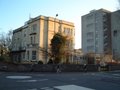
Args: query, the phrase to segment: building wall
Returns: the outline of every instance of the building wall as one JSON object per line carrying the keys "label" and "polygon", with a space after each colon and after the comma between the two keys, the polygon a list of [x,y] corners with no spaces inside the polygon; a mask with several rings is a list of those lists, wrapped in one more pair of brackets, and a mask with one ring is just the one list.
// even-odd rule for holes
{"label": "building wall", "polygon": [[[69,42],[69,46],[72,50],[74,47],[74,24],[70,22],[65,21],[56,19],[56,18],[41,16],[33,18],[32,18],[28,21],[25,24],[25,25],[15,30],[14,30],[13,34],[12,45],[13,45],[12,50],[13,56],[15,61],[24,62],[28,61],[29,62],[39,62],[37,61],[41,60],[45,63],[47,62],[49,58],[48,53],[50,49],[50,46],[51,40],[56,32],[61,32],[66,34],[73,38],[71,42]],[[68,31],[70,32],[72,33],[68,33]],[[67,29],[67,30],[64,29],[68,28]],[[67,32],[67,33],[65,32],[66,30]],[[15,59],[19,58],[18,59],[18,60]],[[17,55],[16,53],[17,51]]]}
{"label": "building wall", "polygon": [[20,37],[22,36],[22,27],[18,28],[15,32],[12,33],[14,34],[12,38],[12,52],[14,53],[14,57],[13,60],[19,62],[20,62],[21,58],[21,53],[20,55],[21,49],[22,42],[21,44],[22,40]]}
{"label": "building wall", "polygon": [[[82,17],[82,45],[83,53],[90,53],[103,54],[109,53],[108,50],[109,49],[111,49],[111,40],[110,42],[111,35],[110,35],[111,30],[110,26],[111,28],[109,20],[110,18],[110,14],[109,16],[110,12],[109,11],[102,9],[99,10],[94,10],[90,12],[90,13],[83,16]],[[110,27],[106,27],[106,32],[105,29],[105,25],[108,26]],[[108,22],[109,22],[109,23],[105,23],[105,21]],[[106,16],[106,17],[103,16],[107,15]],[[105,45],[106,42],[106,47]],[[107,35],[106,33],[107,31]]]}
{"label": "building wall", "polygon": [[119,10],[114,12],[113,12],[111,16],[112,32],[112,49],[113,53],[112,51],[113,55],[113,59],[118,60],[120,60],[120,41],[119,43],[120,39],[120,11]]}

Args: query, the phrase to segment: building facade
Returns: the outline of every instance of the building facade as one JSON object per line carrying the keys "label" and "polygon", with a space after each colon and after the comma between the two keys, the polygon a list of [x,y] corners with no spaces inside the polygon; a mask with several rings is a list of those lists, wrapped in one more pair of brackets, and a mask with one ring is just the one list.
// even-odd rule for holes
{"label": "building facade", "polygon": [[104,55],[105,54],[110,54],[111,52],[112,47],[111,46],[111,12],[104,9],[98,9],[100,10],[95,10],[89,11],[91,12],[83,16],[82,17],[82,49],[84,54],[91,53],[100,54]]}
{"label": "building facade", "polygon": [[120,61],[120,41],[119,43],[120,39],[120,10],[116,11],[111,14],[111,22],[112,36],[112,49],[113,59],[118,61],[119,59]]}
{"label": "building facade", "polygon": [[73,62],[75,64],[87,64],[86,58],[85,57],[83,53],[82,54],[82,49],[74,49],[74,53]]}
{"label": "building facade", "polygon": [[[13,31],[12,46],[12,52],[13,60],[17,62],[37,62],[41,60],[42,61],[46,64],[49,58],[48,52],[49,54],[50,50],[50,46],[51,40],[52,39],[54,34],[58,32],[65,33],[63,34],[72,38],[69,42],[68,45],[69,49],[72,50],[74,49],[74,24],[71,22],[55,19],[57,18],[42,16],[37,16],[39,17],[32,18],[25,23],[24,26],[21,27]],[[71,61],[72,57],[70,54],[70,59]]]}

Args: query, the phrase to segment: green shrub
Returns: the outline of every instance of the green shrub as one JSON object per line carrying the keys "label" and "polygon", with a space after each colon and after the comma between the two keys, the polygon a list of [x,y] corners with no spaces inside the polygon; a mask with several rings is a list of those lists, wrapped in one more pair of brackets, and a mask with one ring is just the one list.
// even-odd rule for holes
{"label": "green shrub", "polygon": [[53,60],[51,59],[50,58],[47,64],[53,64]]}
{"label": "green shrub", "polygon": [[4,56],[0,56],[0,61],[4,61],[5,60]]}
{"label": "green shrub", "polygon": [[38,61],[38,64],[43,64],[43,61]]}
{"label": "green shrub", "polygon": [[0,61],[5,62],[12,62],[11,58],[9,56],[5,55],[4,56],[0,56]]}

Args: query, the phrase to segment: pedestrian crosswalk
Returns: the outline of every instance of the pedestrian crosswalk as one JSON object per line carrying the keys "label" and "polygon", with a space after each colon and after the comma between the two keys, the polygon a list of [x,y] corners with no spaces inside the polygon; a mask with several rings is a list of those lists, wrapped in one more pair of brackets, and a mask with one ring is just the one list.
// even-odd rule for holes
{"label": "pedestrian crosswalk", "polygon": [[53,88],[51,87],[44,87],[40,89],[42,90],[96,90],[94,89],[93,89],[81,86],[75,85],[65,85],[61,86],[54,86]]}

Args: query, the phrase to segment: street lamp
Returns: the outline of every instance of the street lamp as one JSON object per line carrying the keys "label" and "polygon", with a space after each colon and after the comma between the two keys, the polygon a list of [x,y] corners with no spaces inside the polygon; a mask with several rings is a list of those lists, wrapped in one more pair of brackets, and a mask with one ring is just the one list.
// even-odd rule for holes
{"label": "street lamp", "polygon": [[56,18],[58,15],[57,13],[54,20],[54,33],[55,35],[56,23]]}

